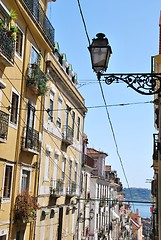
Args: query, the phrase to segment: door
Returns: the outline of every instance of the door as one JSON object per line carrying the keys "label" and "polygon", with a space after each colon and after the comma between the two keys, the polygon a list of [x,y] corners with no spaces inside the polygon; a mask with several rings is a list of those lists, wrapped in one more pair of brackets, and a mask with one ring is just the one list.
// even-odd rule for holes
{"label": "door", "polygon": [[62,206],[59,210],[59,215],[58,228],[57,240],[61,240],[62,238],[62,231],[63,217],[63,208]]}

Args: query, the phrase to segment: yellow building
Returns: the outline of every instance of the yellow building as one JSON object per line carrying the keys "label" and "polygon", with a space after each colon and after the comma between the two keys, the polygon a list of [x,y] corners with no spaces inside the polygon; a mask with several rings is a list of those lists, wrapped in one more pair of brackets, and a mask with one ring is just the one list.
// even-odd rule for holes
{"label": "yellow building", "polygon": [[31,0],[1,0],[0,5],[0,108],[0,218],[0,239],[58,239],[72,239],[76,236],[78,227],[77,222],[78,203],[77,198],[79,194],[81,164],[82,156],[82,137],[84,117],[87,110],[84,105],[84,100],[76,88],[77,80],[77,76],[73,71],[71,65],[67,63],[65,54],[60,54],[58,44],[55,43],[55,32],[53,27],[45,14],[47,7],[47,1]]}

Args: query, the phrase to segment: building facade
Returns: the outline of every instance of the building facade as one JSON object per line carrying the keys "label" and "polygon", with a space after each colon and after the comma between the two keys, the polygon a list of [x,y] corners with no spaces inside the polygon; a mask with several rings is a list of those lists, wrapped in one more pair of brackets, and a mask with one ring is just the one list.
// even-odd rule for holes
{"label": "building facade", "polygon": [[79,196],[81,167],[82,167],[82,145],[84,118],[87,110],[84,104],[84,100],[76,88],[77,82],[77,74],[72,70],[72,65],[67,63],[67,59],[65,55],[60,53],[59,46],[55,41],[55,31],[46,14],[47,8],[47,1],[43,1],[36,0],[32,1],[28,0],[10,1],[0,1],[0,34],[1,38],[0,49],[0,160],[0,173],[1,177],[0,184],[1,191],[0,212],[0,239],[7,239],[57,239],[73,239],[76,235],[78,231],[77,217],[78,213],[78,208],[77,197]]}

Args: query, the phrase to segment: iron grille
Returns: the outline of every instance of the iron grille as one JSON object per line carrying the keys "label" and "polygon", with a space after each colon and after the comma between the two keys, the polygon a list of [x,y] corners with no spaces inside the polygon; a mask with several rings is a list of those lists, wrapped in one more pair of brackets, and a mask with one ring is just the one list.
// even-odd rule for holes
{"label": "iron grille", "polygon": [[33,129],[33,128],[28,127],[24,129],[25,131],[24,144],[24,148],[33,150],[34,151],[39,152],[40,150],[39,132]]}
{"label": "iron grille", "polygon": [[76,183],[75,182],[71,182],[71,184],[69,181],[68,186],[66,190],[66,194],[70,196],[74,196],[76,193]]}
{"label": "iron grille", "polygon": [[7,140],[8,129],[9,119],[9,115],[6,113],[0,110],[0,138],[6,140]]}
{"label": "iron grille", "polygon": [[38,26],[43,32],[44,33],[44,37],[48,39],[53,48],[54,46],[54,40],[55,30],[52,25],[45,13],[41,6],[39,2],[34,0],[20,0],[28,11],[30,12],[31,16]]}
{"label": "iron grille", "polygon": [[11,37],[10,32],[3,28],[1,28],[0,31],[0,50],[1,54],[2,54],[12,63],[14,63],[14,54],[15,44],[15,40]]}
{"label": "iron grille", "polygon": [[72,144],[73,142],[73,132],[72,128],[67,125],[64,125],[63,130],[63,136],[62,134],[63,138],[63,141],[67,143],[68,144]]}
{"label": "iron grille", "polygon": [[153,134],[153,160],[158,160],[158,151],[159,145],[158,134]]}

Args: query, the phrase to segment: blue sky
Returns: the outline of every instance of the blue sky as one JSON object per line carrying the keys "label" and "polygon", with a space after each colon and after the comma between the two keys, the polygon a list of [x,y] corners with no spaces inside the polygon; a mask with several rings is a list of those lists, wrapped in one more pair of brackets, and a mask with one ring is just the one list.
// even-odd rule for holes
{"label": "blue sky", "polygon": [[[158,55],[159,43],[159,19],[161,7],[161,0],[137,0],[133,1],[127,0],[114,0],[110,1],[106,0],[80,0],[80,2],[90,40],[95,37],[98,32],[103,32],[109,40],[113,52],[109,64],[108,73],[147,72],[151,72],[151,56]],[[143,104],[132,105],[121,107],[109,107],[108,109],[114,130],[119,150],[128,181],[131,187],[141,187],[150,188],[150,184],[146,183],[146,179],[153,179],[152,163],[153,143],[153,132],[155,134],[153,104]],[[74,70],[77,74],[80,85],[79,90],[85,99],[85,103],[87,107],[104,105],[99,85],[91,67],[90,56],[87,48],[89,44],[85,32],[78,6],[77,0],[58,0],[55,2],[49,2],[49,8],[48,15],[55,29],[55,39],[59,44],[61,53],[66,53],[68,63],[72,64]],[[89,140],[89,146],[108,153],[107,162],[118,172],[118,176],[120,177],[124,187],[127,187],[123,172],[117,154],[110,126],[107,117],[105,108],[89,108],[85,122],[85,131]],[[143,96],[135,92],[122,83],[117,84],[113,83],[110,87],[105,84],[102,84],[107,104],[133,103],[150,101],[153,100],[153,96]]]}

